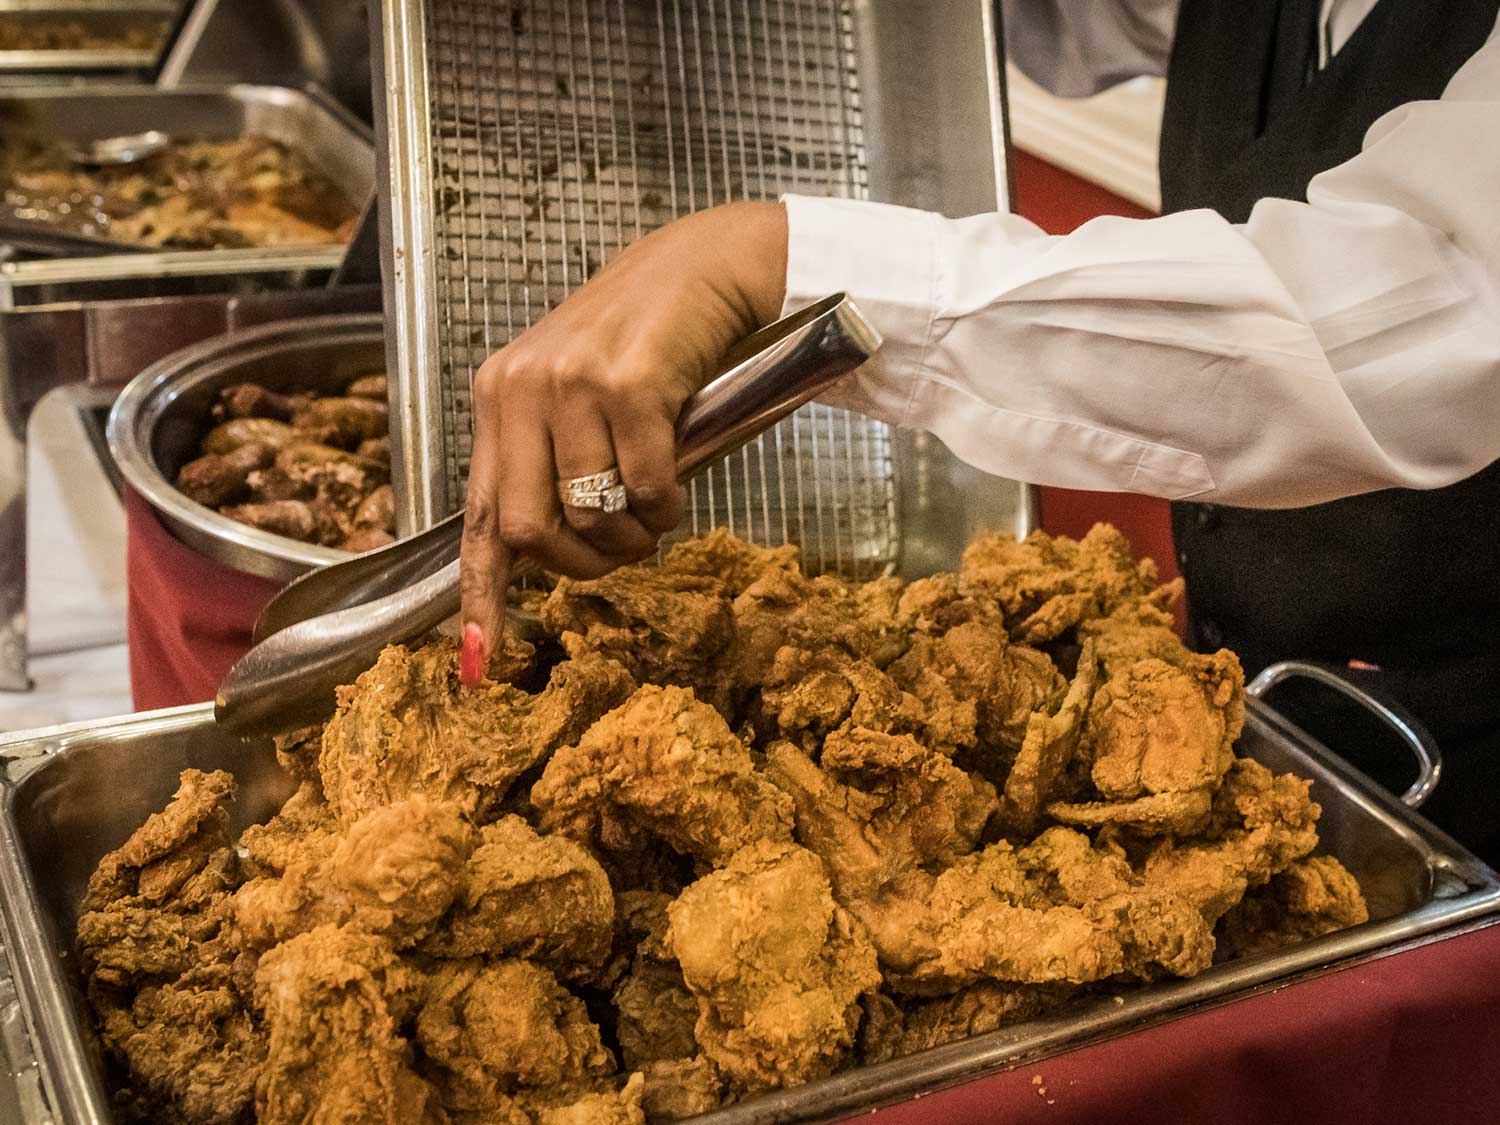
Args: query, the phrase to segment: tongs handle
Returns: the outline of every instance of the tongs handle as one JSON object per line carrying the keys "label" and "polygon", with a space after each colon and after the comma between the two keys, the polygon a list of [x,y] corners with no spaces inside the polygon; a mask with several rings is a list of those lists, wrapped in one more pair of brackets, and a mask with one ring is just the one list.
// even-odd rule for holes
{"label": "tongs handle", "polygon": [[[218,723],[243,735],[276,733],[318,721],[332,712],[335,686],[351,682],[374,662],[383,647],[422,636],[459,611],[459,554],[462,512],[420,534],[364,556],[310,573],[287,589],[276,612],[268,614],[266,634],[225,676],[215,701]],[[836,294],[748,337],[726,357],[727,370],[687,401],[677,427],[678,476],[682,481],[752,439],[870,357],[879,346],[881,338],[844,294]],[[336,609],[276,626],[319,601]]]}

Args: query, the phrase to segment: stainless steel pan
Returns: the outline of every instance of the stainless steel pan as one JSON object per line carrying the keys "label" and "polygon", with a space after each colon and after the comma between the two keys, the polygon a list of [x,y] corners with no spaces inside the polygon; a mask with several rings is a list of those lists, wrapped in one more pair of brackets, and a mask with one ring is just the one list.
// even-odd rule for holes
{"label": "stainless steel pan", "polygon": [[[119,39],[119,45],[74,49],[26,49],[0,50],[0,76],[11,74],[107,75],[113,72],[147,71],[154,67],[162,55],[165,42],[180,7],[178,0],[0,0],[0,20],[22,27],[60,20],[79,25],[102,40]],[[132,32],[140,32],[147,42],[140,46],[126,45],[125,38]]]}
{"label": "stainless steel pan", "polygon": [[[1355,961],[1384,956],[1440,936],[1500,920],[1500,877],[1396,800],[1252,699],[1240,750],[1277,770],[1291,770],[1313,780],[1313,796],[1324,808],[1320,827],[1325,847],[1358,877],[1369,899],[1370,923],[1285,950],[1218,966],[1191,980],[1151,985],[1088,1006],[725,1108],[700,1120],[719,1123],[828,1120],[908,1098],[1040,1058]],[[81,1123],[112,1122],[103,1069],[71,952],[71,937],[85,883],[96,862],[171,798],[181,768],[228,769],[240,781],[239,826],[268,818],[292,788],[267,742],[244,743],[215,727],[211,706],[196,706],[0,738],[0,889],[5,945],[22,1014],[32,1034],[40,1083],[53,1119]]]}

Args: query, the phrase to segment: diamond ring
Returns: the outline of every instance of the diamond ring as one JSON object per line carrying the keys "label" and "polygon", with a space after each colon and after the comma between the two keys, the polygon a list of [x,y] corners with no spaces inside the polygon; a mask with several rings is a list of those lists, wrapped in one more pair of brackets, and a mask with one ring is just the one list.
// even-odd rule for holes
{"label": "diamond ring", "polygon": [[627,492],[616,467],[611,467],[602,471],[556,482],[559,500],[566,506],[581,509],[597,510],[607,514],[624,511],[628,506]]}

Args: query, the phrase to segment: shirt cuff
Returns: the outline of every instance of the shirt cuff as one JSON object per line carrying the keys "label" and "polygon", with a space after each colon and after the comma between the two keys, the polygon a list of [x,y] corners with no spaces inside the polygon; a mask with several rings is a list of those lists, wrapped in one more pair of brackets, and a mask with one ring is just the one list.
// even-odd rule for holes
{"label": "shirt cuff", "polygon": [[819,401],[901,425],[908,424],[913,394],[921,383],[937,311],[942,280],[938,252],[940,215],[917,210],[865,201],[785,195],[781,198],[787,213],[789,236],[784,316],[834,293],[846,292],[885,340],[874,358],[821,395]]}

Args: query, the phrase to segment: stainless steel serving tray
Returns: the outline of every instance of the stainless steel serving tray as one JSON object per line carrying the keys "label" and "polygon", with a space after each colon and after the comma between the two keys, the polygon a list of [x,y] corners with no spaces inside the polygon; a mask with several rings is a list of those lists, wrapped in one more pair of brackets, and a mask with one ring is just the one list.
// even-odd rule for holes
{"label": "stainless steel serving tray", "polygon": [[0,0],[0,22],[14,22],[22,26],[61,19],[103,36],[122,36],[139,28],[155,35],[150,47],[117,46],[70,50],[52,49],[0,50],[0,76],[15,74],[60,73],[87,75],[112,72],[149,71],[157,65],[181,6],[180,0]]}
{"label": "stainless steel serving tray", "polygon": [[[341,189],[357,209],[370,199],[375,183],[375,160],[370,130],[317,91],[265,85],[184,86],[169,90],[120,84],[74,87],[0,88],[0,129],[25,128],[74,143],[160,128],[180,138],[229,139],[252,132],[282,142],[301,154]],[[246,276],[335,269],[343,259],[345,245],[320,247],[165,251],[76,260],[66,259],[0,262],[0,308],[39,303],[35,298],[19,302],[17,295],[97,278],[113,287],[107,292],[68,296],[111,297],[156,295],[151,284],[176,277],[218,276],[232,289]],[[131,291],[131,282],[139,282],[140,292]]]}
{"label": "stainless steel serving tray", "polygon": [[[1500,918],[1500,876],[1255,700],[1240,749],[1278,771],[1291,770],[1313,780],[1313,796],[1323,805],[1323,844],[1359,878],[1370,904],[1370,923],[1285,950],[1215,967],[1190,980],[1124,991],[1122,1004],[1110,1000],[763,1097],[699,1118],[720,1123],[826,1120],[856,1114],[1236,998],[1255,990],[1391,953]],[[170,799],[182,768],[227,769],[239,779],[238,827],[269,817],[291,791],[268,744],[240,744],[214,727],[211,705],[196,706],[0,737],[0,912],[15,988],[35,1052],[35,1067],[52,1114],[68,1123],[112,1122],[102,1065],[70,947],[79,903],[95,863]]]}
{"label": "stainless steel serving tray", "polygon": [[289,581],[312,568],[349,558],[349,552],[299,541],[248,526],[189,499],[174,486],[179,469],[198,454],[210,410],[222,387],[251,381],[277,391],[312,390],[335,394],[357,375],[384,372],[386,359],[382,317],[376,314],[309,318],[276,323],[194,344],[148,367],[122,391],[111,413],[108,430],[111,451],[126,481],[149,502],[173,535],[205,555],[244,572]]}

